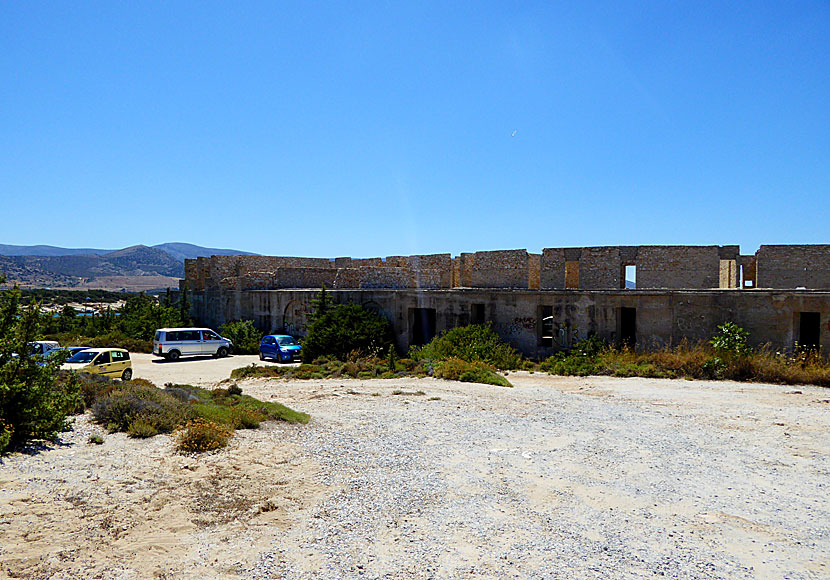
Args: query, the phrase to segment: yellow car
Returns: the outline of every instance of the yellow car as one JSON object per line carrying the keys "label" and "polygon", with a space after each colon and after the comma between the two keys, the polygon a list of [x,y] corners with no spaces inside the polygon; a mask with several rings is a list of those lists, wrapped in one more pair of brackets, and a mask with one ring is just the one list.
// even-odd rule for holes
{"label": "yellow car", "polygon": [[127,381],[132,378],[132,372],[130,356],[128,350],[116,348],[90,348],[78,352],[67,360],[61,367],[63,369],[102,375]]}

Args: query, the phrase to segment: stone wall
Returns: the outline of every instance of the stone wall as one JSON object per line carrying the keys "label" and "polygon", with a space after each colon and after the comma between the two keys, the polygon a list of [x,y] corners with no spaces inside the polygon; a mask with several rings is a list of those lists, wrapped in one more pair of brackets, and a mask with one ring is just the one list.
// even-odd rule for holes
{"label": "stone wall", "polygon": [[522,288],[527,289],[529,285],[529,259],[527,250],[503,250],[493,251],[477,252],[473,254],[462,254],[462,284],[467,287],[478,288]]}
{"label": "stone wall", "polygon": [[[625,269],[629,264],[636,267],[636,289],[737,289],[741,288],[830,289],[830,245],[806,246],[762,246],[755,256],[740,256],[738,246],[614,246],[571,248],[545,248],[540,255],[521,250],[488,251],[462,254],[455,258],[448,254],[438,254],[356,259],[344,257],[335,259],[268,256],[216,256],[185,261],[185,279],[191,292],[223,288],[266,289],[336,286],[343,288],[484,288],[606,290],[619,289],[625,287]],[[741,278],[749,283],[741,287]]]}
{"label": "stone wall", "polygon": [[705,289],[720,288],[720,255],[718,246],[639,246],[636,265],[637,289],[663,288],[670,289]]}
{"label": "stone wall", "polygon": [[762,245],[756,255],[757,259],[757,288],[771,288],[792,289],[801,287],[808,289],[830,289],[830,245]]}

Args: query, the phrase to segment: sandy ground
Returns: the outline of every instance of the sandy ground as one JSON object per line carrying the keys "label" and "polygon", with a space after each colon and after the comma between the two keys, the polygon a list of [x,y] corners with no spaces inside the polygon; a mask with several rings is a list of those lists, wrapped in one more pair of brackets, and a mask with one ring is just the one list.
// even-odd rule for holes
{"label": "sandy ground", "polygon": [[167,383],[188,384],[199,386],[208,386],[228,377],[233,369],[256,364],[267,366],[277,364],[270,360],[263,362],[259,361],[258,355],[232,355],[225,358],[215,358],[211,356],[193,356],[183,357],[176,361],[171,361],[149,354],[131,353],[131,358],[134,377],[147,379],[160,387]]}
{"label": "sandy ground", "polygon": [[[663,380],[553,377],[513,373],[514,389],[425,379],[294,381],[251,380],[239,384],[247,393],[312,414],[309,425],[266,424],[259,430],[237,432],[228,449],[200,456],[176,455],[171,436],[138,441],[105,432],[83,415],[60,444],[2,458],[0,470],[0,577],[65,579],[224,578],[830,578],[830,457],[826,448],[830,422],[830,392],[816,388]],[[245,357],[160,363],[139,355],[133,359],[137,375],[157,382],[207,384],[252,361]],[[102,446],[87,443],[93,432],[106,437]]]}

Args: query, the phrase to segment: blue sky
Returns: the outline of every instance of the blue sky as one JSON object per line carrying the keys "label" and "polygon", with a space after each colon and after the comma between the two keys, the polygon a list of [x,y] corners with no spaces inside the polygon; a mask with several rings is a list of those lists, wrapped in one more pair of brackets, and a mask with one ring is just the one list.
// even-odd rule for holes
{"label": "blue sky", "polygon": [[761,243],[830,243],[830,2],[303,2],[35,3],[0,3],[0,243],[112,248],[177,241],[278,255],[361,256],[592,245],[675,244],[738,244],[749,254]]}

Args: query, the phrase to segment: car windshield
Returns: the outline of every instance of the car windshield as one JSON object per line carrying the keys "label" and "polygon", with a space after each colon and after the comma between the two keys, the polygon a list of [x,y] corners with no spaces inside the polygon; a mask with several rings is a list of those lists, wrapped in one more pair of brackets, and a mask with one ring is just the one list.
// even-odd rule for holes
{"label": "car windshield", "polygon": [[68,359],[66,362],[71,363],[88,363],[92,361],[98,353],[93,351],[80,351]]}
{"label": "car windshield", "polygon": [[279,345],[282,346],[286,346],[295,345],[298,343],[291,337],[278,337],[277,340]]}

